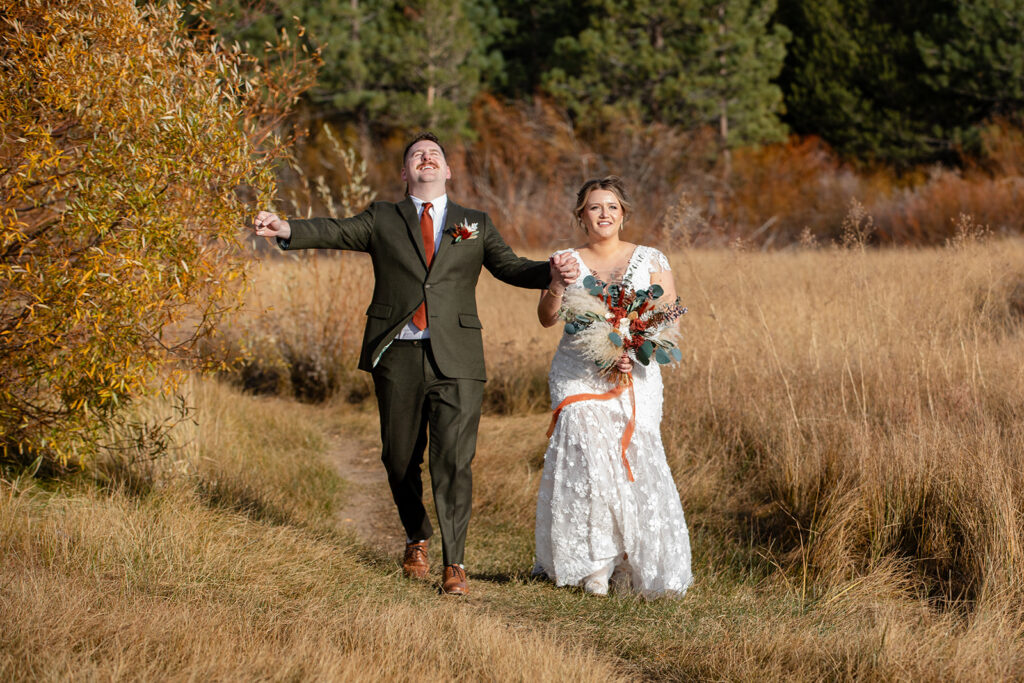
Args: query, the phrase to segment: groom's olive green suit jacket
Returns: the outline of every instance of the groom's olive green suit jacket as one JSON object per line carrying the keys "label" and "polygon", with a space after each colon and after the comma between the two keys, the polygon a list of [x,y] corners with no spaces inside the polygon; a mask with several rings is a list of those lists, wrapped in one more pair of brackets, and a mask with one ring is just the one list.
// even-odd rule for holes
{"label": "groom's olive green suit jacket", "polygon": [[[289,221],[292,233],[290,239],[280,242],[284,249],[329,248],[361,251],[371,254],[375,280],[372,300],[366,312],[367,318],[359,364],[360,369],[370,371],[422,302],[426,300],[432,354],[441,373],[447,377],[486,380],[481,332],[482,327],[477,311],[475,291],[481,268],[485,267],[497,278],[514,286],[538,289],[547,288],[550,279],[548,263],[517,257],[503,240],[486,213],[462,207],[449,200],[441,242],[428,270],[418,216],[412,200],[408,197],[399,203],[375,202],[364,212],[347,219],[321,218]],[[456,242],[449,229],[460,224],[477,225],[477,237]]]}

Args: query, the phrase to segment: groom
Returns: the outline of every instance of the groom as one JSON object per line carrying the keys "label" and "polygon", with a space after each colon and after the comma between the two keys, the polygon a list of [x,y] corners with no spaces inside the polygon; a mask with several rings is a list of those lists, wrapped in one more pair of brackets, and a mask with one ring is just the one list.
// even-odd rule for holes
{"label": "groom", "polygon": [[257,234],[276,238],[283,249],[334,248],[368,252],[372,257],[375,283],[366,323],[359,368],[372,374],[380,416],[383,464],[407,538],[403,567],[404,575],[424,579],[428,573],[427,546],[433,531],[422,501],[421,466],[429,432],[429,464],[435,508],[441,532],[444,566],[442,591],[447,594],[466,595],[468,586],[463,563],[465,540],[471,509],[472,476],[470,467],[475,451],[485,377],[481,330],[475,302],[475,288],[482,265],[501,281],[518,287],[545,289],[554,280],[562,287],[579,273],[573,259],[555,258],[549,263],[518,258],[503,240],[486,213],[457,205],[446,196],[446,181],[452,177],[443,148],[435,135],[423,132],[405,147],[401,172],[409,196],[397,203],[376,202],[360,214],[343,220],[326,218],[286,221],[269,212],[258,212],[253,225]]}

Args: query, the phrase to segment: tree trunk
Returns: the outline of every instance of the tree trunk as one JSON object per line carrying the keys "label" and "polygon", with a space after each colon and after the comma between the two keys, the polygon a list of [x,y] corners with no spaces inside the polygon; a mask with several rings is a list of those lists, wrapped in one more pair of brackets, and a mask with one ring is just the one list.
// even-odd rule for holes
{"label": "tree trunk", "polygon": [[726,81],[728,74],[725,46],[725,38],[727,30],[725,19],[725,5],[721,4],[718,9],[719,21],[719,34],[721,39],[719,47],[720,53],[719,59],[720,65],[719,73],[722,81],[723,95],[720,101],[719,124],[720,142],[723,161],[723,180],[727,181],[731,173],[731,154],[728,144],[728,134],[729,130],[728,117],[728,107]]}

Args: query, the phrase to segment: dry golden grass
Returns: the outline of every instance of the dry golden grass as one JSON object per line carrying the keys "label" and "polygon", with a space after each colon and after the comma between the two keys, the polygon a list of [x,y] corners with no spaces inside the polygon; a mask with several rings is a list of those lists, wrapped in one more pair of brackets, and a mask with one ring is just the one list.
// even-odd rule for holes
{"label": "dry golden grass", "polygon": [[368,552],[353,539],[334,532],[329,510],[335,499],[334,473],[321,469],[326,411],[272,399],[254,399],[209,382],[196,386],[198,438],[161,478],[164,484],[146,495],[102,491],[81,483],[49,492],[28,481],[6,482],[0,488],[0,675],[5,680],[101,679],[340,680],[605,680],[619,675],[609,663],[574,643],[560,643],[545,632],[515,628],[467,605],[439,599],[429,586],[403,581],[391,560]]}
{"label": "dry golden grass", "polygon": [[667,391],[675,403],[664,426],[674,468],[699,471],[691,489],[684,474],[680,480],[694,505],[721,519],[738,516],[754,539],[773,547],[774,552],[798,556],[824,585],[848,579],[882,561],[901,560],[917,587],[935,598],[973,600],[1020,590],[1023,531],[1021,524],[1024,386],[1019,365],[1022,351],[1020,285],[1024,271],[1024,248],[1017,241],[944,250],[868,253],[859,249],[771,255],[691,255],[676,260],[681,292],[689,292],[691,361],[669,380]]}
{"label": "dry golden grass", "polygon": [[[634,676],[674,679],[1012,679],[1024,676],[1024,617],[1022,613],[1024,402],[1024,244],[1014,241],[979,243],[968,236],[953,248],[871,252],[858,246],[771,253],[693,250],[669,255],[684,303],[685,363],[666,373],[664,439],[693,535],[696,584],[683,601],[600,600],[530,579],[534,506],[547,420],[545,376],[559,333],[535,324],[536,293],[511,289],[484,275],[478,294],[491,379],[475,472],[474,516],[467,551],[475,598],[460,606],[440,601],[429,587],[400,580],[394,559],[339,531],[332,512],[346,494],[325,451],[342,425],[350,438],[365,440],[373,411],[338,401],[315,407],[276,397],[251,397],[210,381],[195,385],[198,427],[179,434],[186,446],[151,478],[160,485],[138,494],[75,483],[52,490],[23,481],[3,484],[0,499],[0,676],[30,678],[356,678],[425,676],[501,680]],[[254,345],[252,361],[264,362],[282,347],[322,359],[342,399],[351,393],[353,355],[370,289],[366,260],[320,258],[315,273],[307,260],[266,262],[253,291],[263,305],[229,330],[236,341],[261,330],[274,329],[276,345]],[[306,324],[316,310],[338,322],[338,329]],[[323,351],[334,342],[349,350],[331,360]],[[443,645],[439,632],[453,634],[455,651]]]}
{"label": "dry golden grass", "polygon": [[870,569],[847,581],[817,584],[811,574],[805,587],[799,566],[779,567],[769,548],[717,526],[707,513],[690,505],[685,471],[678,477],[694,543],[696,583],[683,600],[646,602],[619,596],[604,600],[589,599],[578,591],[555,588],[528,578],[532,561],[533,513],[544,445],[545,415],[485,418],[475,465],[474,517],[467,549],[474,575],[498,580],[500,589],[490,588],[488,608],[518,621],[549,626],[630,663],[644,676],[658,680],[816,680],[862,678],[896,680],[1012,680],[1024,673],[1024,618],[1015,595],[996,596],[973,608],[938,609],[930,600],[920,598],[899,562],[880,560]]}
{"label": "dry golden grass", "polygon": [[[859,247],[792,252],[694,251],[672,254],[676,283],[691,311],[683,323],[688,354],[682,367],[667,373],[663,435],[694,537],[697,583],[678,612],[656,612],[658,617],[685,615],[675,628],[653,629],[641,618],[591,617],[587,630],[595,642],[661,676],[688,678],[770,678],[877,677],[899,679],[1009,679],[1024,675],[1024,564],[1024,425],[1024,386],[1020,361],[1024,348],[1024,245],[1017,241],[980,243],[967,237],[953,248],[909,251],[866,251]],[[528,569],[534,493],[538,486],[546,415],[486,420],[475,472],[478,533],[470,539],[472,555],[494,558],[484,571],[524,576]],[[522,372],[544,373],[554,342],[543,353],[522,344],[535,299],[488,281],[480,299],[503,302],[500,309],[484,305],[482,313],[489,348],[519,348],[518,356],[501,362]],[[532,617],[561,621],[549,611],[539,610]]]}
{"label": "dry golden grass", "polygon": [[352,401],[361,401],[373,392],[369,377],[356,369],[364,319],[372,284],[369,260],[364,254],[335,252],[293,252],[283,256],[274,248],[276,257],[263,260],[246,297],[245,308],[219,329],[219,334],[205,345],[203,352],[215,360],[231,363],[229,375],[236,384],[253,393],[289,395],[304,401],[321,402],[342,390]]}
{"label": "dry golden grass", "polygon": [[[980,243],[967,235],[956,247],[914,251],[866,251],[857,242],[858,223],[849,224],[851,247],[762,254],[735,250],[674,253],[676,284],[691,312],[684,322],[687,358],[667,379],[664,432],[671,462],[690,507],[718,531],[766,548],[777,562],[815,575],[814,590],[858,575],[880,561],[900,560],[917,590],[936,599],[974,601],[987,592],[1018,591],[1023,544],[1021,518],[1024,388],[1020,366],[1024,312],[1024,247],[1017,241]],[[267,263],[255,290],[263,304],[276,346],[289,346],[293,357],[325,357],[322,348],[344,349],[323,361],[325,375],[350,378],[344,393],[367,396],[365,376],[352,383],[350,368],[372,279],[366,260],[322,258]],[[547,409],[546,370],[560,331],[535,324],[536,293],[508,288],[484,274],[478,294],[490,375],[485,407],[491,412],[517,414]],[[316,327],[307,321],[320,314],[336,324]]]}

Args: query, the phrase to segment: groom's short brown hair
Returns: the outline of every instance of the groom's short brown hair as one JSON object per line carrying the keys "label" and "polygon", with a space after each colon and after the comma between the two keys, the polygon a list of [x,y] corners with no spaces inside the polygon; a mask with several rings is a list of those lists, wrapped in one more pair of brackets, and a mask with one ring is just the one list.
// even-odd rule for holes
{"label": "groom's short brown hair", "polygon": [[413,138],[406,146],[403,153],[403,165],[412,146],[418,142],[426,140],[433,142],[438,145],[446,159],[447,157],[445,149],[438,138],[434,133],[427,131],[420,133]]}

